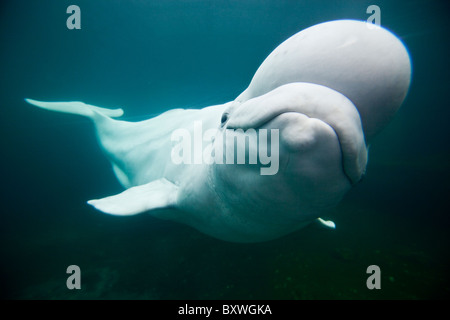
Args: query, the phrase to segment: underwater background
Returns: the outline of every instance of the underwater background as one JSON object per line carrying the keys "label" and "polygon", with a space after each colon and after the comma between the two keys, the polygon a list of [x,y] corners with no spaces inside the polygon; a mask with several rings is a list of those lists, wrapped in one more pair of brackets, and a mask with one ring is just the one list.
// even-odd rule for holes
{"label": "underwater background", "polygon": [[[17,0],[0,2],[0,129],[1,153],[0,260],[0,296],[4,299],[448,299],[450,295],[449,270],[449,186],[450,176],[449,35],[450,5],[445,1],[330,1],[196,1],[92,0],[30,1]],[[413,66],[412,82],[408,96],[393,121],[371,144],[366,176],[329,215],[338,224],[335,231],[314,224],[277,240],[253,244],[235,244],[214,239],[184,225],[156,219],[146,214],[129,217],[116,217],[100,213],[86,204],[89,199],[118,193],[123,190],[114,177],[110,166],[98,147],[91,122],[81,117],[41,110],[25,103],[24,98],[48,101],[81,101],[106,108],[123,107],[126,120],[135,121],[151,117],[172,108],[199,108],[232,100],[246,88],[259,65],[272,50],[291,35],[317,23],[339,19],[367,20],[366,8],[374,3],[381,8],[381,24],[399,36],[409,50]],[[81,30],[68,30],[66,8],[74,3],[81,8]],[[81,267],[81,290],[68,290],[66,267],[75,264]],[[381,270],[381,290],[369,290],[366,286],[368,265],[378,265]]]}

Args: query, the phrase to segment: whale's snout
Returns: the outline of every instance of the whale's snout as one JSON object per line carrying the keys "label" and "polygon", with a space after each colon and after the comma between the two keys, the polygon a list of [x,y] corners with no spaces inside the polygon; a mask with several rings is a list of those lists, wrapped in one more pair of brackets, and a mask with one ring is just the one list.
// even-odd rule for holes
{"label": "whale's snout", "polygon": [[339,140],[342,152],[343,165],[346,173],[352,183],[358,182],[364,172],[367,161],[367,151],[360,116],[354,104],[342,94],[324,86],[308,83],[291,83],[279,87],[264,95],[249,100],[232,109],[226,124],[227,128],[238,128],[242,129],[259,128],[282,114],[291,113],[296,113],[306,117],[319,120],[332,128]]}

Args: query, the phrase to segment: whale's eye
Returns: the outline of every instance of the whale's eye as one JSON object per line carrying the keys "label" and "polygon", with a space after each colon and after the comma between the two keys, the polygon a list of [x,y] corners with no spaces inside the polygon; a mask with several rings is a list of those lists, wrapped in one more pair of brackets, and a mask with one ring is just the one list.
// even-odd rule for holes
{"label": "whale's eye", "polygon": [[223,113],[221,120],[221,126],[223,126],[227,121],[229,116],[228,113]]}

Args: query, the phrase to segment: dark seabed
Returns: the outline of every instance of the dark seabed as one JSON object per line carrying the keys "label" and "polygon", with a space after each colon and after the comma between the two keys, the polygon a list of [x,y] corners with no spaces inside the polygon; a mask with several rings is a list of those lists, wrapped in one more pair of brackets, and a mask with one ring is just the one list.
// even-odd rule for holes
{"label": "dark seabed", "polygon": [[[5,299],[446,299],[450,298],[449,251],[450,112],[448,99],[449,79],[449,5],[444,1],[156,1],[80,0],[74,1],[19,1],[3,1],[0,5],[0,130],[2,175],[0,229],[0,296]],[[122,190],[95,141],[92,123],[80,117],[43,111],[26,104],[24,98],[48,101],[80,101],[104,107],[124,107],[126,121],[144,119],[175,107],[196,108],[232,100],[245,89],[260,63],[280,43],[298,31],[318,23],[338,19],[367,19],[366,7],[376,3],[381,9],[381,24],[398,35],[409,50],[413,65],[413,81],[407,98],[393,121],[372,143],[366,176],[330,214],[338,227],[333,231],[313,224],[303,230],[273,241],[254,244],[236,244],[216,240],[186,226],[141,215],[126,218],[104,215],[86,205],[86,200],[118,193]],[[81,267],[82,290],[68,290],[66,268],[74,264]],[[68,30],[66,7],[76,3],[81,9],[81,30]],[[368,265],[378,265],[381,270],[381,290],[367,290]]]}

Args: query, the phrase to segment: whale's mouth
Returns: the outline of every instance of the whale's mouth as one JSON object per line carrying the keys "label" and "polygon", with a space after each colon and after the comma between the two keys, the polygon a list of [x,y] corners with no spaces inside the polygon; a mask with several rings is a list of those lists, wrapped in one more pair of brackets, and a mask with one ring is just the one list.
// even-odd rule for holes
{"label": "whale's mouth", "polygon": [[344,172],[353,184],[359,181],[364,172],[367,161],[367,151],[360,117],[357,109],[351,101],[338,92],[324,86],[308,83],[291,83],[277,88],[266,94],[246,101],[236,107],[224,121],[225,129],[241,129],[246,130],[251,128],[256,129],[260,128],[281,115],[290,112],[299,113],[311,118],[315,118],[324,122],[334,130],[339,140],[342,153]]}

